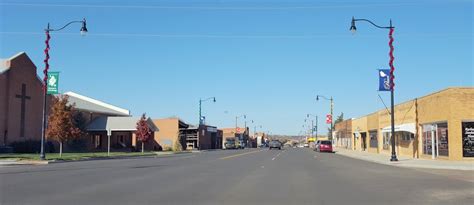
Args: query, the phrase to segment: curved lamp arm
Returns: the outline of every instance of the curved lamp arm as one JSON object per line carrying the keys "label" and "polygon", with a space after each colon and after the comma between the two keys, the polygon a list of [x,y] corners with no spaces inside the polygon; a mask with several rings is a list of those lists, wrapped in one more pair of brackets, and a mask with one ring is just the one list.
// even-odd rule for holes
{"label": "curved lamp arm", "polygon": [[317,95],[316,101],[317,99],[318,101],[320,97],[321,98],[328,100],[332,100],[331,99],[321,95]]}
{"label": "curved lamp arm", "polygon": [[355,25],[355,22],[358,21],[364,21],[369,23],[378,28],[383,29],[392,29],[396,28],[392,26],[392,22],[390,19],[390,26],[386,27],[380,26],[371,21],[367,19],[355,19],[353,16],[352,18],[350,30],[351,31],[354,33],[355,33],[357,29]]}
{"label": "curved lamp arm", "polygon": [[213,102],[217,102],[216,101],[215,97],[209,97],[209,98],[202,100],[199,101],[203,102],[213,99]]}
{"label": "curved lamp arm", "polygon": [[85,17],[82,21],[72,21],[68,23],[62,27],[58,29],[51,29],[48,23],[48,27],[44,30],[49,32],[54,31],[59,31],[64,29],[70,25],[74,23],[82,23],[81,32],[87,32],[86,21]]}

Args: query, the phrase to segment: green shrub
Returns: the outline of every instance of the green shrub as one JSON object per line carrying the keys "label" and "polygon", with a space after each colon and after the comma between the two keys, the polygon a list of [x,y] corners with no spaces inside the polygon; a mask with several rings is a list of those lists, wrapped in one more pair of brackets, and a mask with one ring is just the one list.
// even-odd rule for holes
{"label": "green shrub", "polygon": [[[13,147],[13,151],[16,153],[39,153],[41,148],[41,141],[39,140],[34,140],[28,139],[30,140],[21,141],[17,141],[10,144],[11,147]],[[51,142],[47,142],[46,144],[45,142],[45,152],[54,152],[54,147],[52,143]]]}
{"label": "green shrub", "polygon": [[87,151],[87,145],[86,140],[82,138],[77,138],[79,139],[75,139],[68,141],[67,145],[68,149],[68,151],[75,152],[82,152]]}

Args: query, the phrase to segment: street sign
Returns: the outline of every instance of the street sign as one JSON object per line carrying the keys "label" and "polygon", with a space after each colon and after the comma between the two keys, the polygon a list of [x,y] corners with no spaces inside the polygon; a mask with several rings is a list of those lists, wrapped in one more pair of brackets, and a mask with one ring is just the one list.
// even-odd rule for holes
{"label": "street sign", "polygon": [[58,86],[59,76],[59,72],[48,72],[47,90],[47,94],[57,94],[59,93]]}

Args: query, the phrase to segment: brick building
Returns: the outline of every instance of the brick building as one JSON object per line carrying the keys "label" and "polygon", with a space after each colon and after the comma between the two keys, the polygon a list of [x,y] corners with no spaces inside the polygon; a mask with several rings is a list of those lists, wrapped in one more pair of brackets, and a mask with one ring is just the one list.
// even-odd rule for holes
{"label": "brick building", "polygon": [[42,128],[43,93],[42,88],[43,84],[41,79],[37,75],[37,68],[25,52],[21,52],[8,59],[0,60],[0,146],[7,146],[14,142],[29,140],[40,140]]}
{"label": "brick building", "polygon": [[[474,160],[474,88],[470,87],[461,87],[459,88],[449,88],[418,98],[399,104],[395,106],[395,137],[397,154],[417,158],[424,158],[454,160]],[[391,136],[390,113],[385,109],[351,120],[352,134],[351,138],[353,150],[358,150],[389,155],[391,151],[390,134]]]}

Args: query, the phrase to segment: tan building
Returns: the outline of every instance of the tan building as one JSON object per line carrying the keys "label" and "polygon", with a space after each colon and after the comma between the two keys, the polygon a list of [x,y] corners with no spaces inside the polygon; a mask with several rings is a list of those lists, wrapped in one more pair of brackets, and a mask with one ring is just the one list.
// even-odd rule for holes
{"label": "tan building", "polygon": [[179,141],[182,150],[186,150],[186,134],[185,130],[190,127],[188,124],[178,118],[166,118],[164,119],[154,119],[153,121],[158,128],[160,129],[159,132],[155,132],[155,140],[161,145],[163,150],[169,150],[174,148],[176,143]]}
{"label": "tan building", "polygon": [[243,140],[247,140],[248,138],[248,134],[246,137],[246,132],[245,128],[236,127],[238,128],[233,127],[235,128],[222,128],[223,135],[222,146],[223,147],[225,147],[225,143],[227,139],[231,139],[237,141],[242,139]]}
{"label": "tan building", "polygon": [[[463,87],[461,88],[448,88],[395,106],[395,138],[397,155],[419,158],[444,159],[451,160],[474,160],[474,88],[470,87]],[[352,120],[352,134],[353,150],[367,151],[373,153],[379,153],[389,155],[391,152],[391,144],[390,140],[391,130],[391,123],[389,111],[384,109],[368,115]]]}
{"label": "tan building", "polygon": [[37,74],[37,68],[25,52],[21,52],[8,59],[0,60],[0,146],[7,146],[14,142],[29,140],[40,140],[42,131],[42,118],[43,100],[42,81]]}

